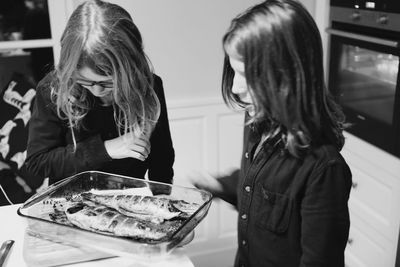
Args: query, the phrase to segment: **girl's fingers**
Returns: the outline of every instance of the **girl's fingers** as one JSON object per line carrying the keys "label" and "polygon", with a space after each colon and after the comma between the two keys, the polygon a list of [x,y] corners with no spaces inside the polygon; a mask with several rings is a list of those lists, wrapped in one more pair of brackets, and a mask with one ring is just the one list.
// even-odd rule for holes
{"label": "girl's fingers", "polygon": [[137,138],[139,139],[136,139],[130,144],[135,145],[136,145],[144,147],[150,147],[150,143],[149,140],[145,139]]}
{"label": "girl's fingers", "polygon": [[146,157],[139,153],[135,151],[129,151],[129,157],[134,158],[135,158],[141,161],[145,161],[146,159]]}
{"label": "girl's fingers", "polygon": [[134,144],[129,147],[129,149],[130,151],[135,152],[135,153],[140,155],[145,159],[146,159],[150,152],[150,149],[148,147],[144,147],[140,145]]}
{"label": "girl's fingers", "polygon": [[143,161],[147,158],[150,153],[150,149],[151,147],[149,139],[145,136],[140,136],[136,138],[131,138],[134,136],[130,135],[128,140],[124,140],[129,142],[124,144],[128,145],[127,146],[128,152],[129,157],[136,158]]}

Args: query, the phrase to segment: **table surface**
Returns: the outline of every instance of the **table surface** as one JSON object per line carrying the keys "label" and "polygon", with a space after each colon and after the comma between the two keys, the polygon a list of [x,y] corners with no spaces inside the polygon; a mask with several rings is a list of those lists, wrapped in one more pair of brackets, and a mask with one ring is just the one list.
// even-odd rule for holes
{"label": "table surface", "polygon": [[[0,207],[0,244],[6,240],[10,239],[15,241],[4,265],[4,267],[40,266],[41,258],[35,254],[35,249],[38,249],[37,243],[43,245],[45,242],[53,244],[52,242],[44,241],[29,235],[27,235],[27,220],[16,213],[20,205],[12,205]],[[107,266],[130,267],[144,267],[148,266],[161,267],[195,267],[190,260],[185,254],[184,249],[180,248],[175,250],[169,255],[165,259],[153,262],[145,262],[127,257],[113,257],[104,259],[100,259],[79,263],[69,264],[63,266],[84,267],[98,267]],[[54,244],[55,246],[52,245],[52,255],[61,258],[64,251],[59,248],[69,248],[59,244]],[[71,251],[76,254],[82,254],[87,252],[81,249],[71,248],[69,247]],[[33,257],[36,261],[30,261],[28,260]],[[58,247],[58,255],[57,253],[57,249],[53,250]],[[43,250],[46,246],[42,246]]]}

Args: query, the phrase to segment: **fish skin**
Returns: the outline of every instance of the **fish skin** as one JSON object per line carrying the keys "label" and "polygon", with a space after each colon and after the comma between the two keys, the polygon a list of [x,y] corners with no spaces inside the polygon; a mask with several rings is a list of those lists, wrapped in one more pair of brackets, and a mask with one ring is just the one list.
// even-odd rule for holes
{"label": "fish skin", "polygon": [[[87,192],[81,194],[82,198],[117,210],[121,213],[125,215],[145,220],[150,220],[156,223],[160,223],[167,220],[184,215],[182,211],[178,209],[176,204],[170,199],[151,196],[129,195],[99,195]],[[179,200],[174,202],[179,204]]]}
{"label": "fish skin", "polygon": [[165,224],[157,224],[147,221],[143,221],[130,217],[124,215],[110,208],[99,205],[98,206],[88,205],[84,203],[73,203],[65,212],[68,219],[73,225],[83,229],[123,237],[130,237],[140,239],[155,241],[161,241],[167,238],[179,228],[182,222],[178,220],[164,223]]}
{"label": "fish skin", "polygon": [[183,200],[171,200],[171,205],[172,205],[177,209],[186,214],[190,215],[197,211],[200,207],[202,205],[200,205],[196,203],[190,203]]}

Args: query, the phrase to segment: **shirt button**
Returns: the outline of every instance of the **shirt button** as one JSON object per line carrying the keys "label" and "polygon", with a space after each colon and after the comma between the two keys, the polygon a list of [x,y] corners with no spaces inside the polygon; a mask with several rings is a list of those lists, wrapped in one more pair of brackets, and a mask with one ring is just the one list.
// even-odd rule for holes
{"label": "shirt button", "polygon": [[251,189],[250,186],[246,186],[245,189],[246,192],[250,192]]}
{"label": "shirt button", "polygon": [[249,157],[249,153],[247,151],[245,154],[245,158],[248,159]]}
{"label": "shirt button", "polygon": [[247,214],[244,214],[240,217],[244,220],[248,219],[247,218]]}
{"label": "shirt button", "polygon": [[242,240],[242,244],[244,247],[247,243],[246,240]]}

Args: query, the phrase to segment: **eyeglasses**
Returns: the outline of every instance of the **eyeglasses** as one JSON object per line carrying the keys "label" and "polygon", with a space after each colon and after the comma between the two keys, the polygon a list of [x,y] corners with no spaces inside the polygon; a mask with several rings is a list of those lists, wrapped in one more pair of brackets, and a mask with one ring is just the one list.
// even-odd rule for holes
{"label": "eyeglasses", "polygon": [[105,89],[112,89],[114,86],[113,82],[107,81],[98,81],[100,82],[94,81],[90,81],[78,79],[77,78],[76,83],[82,86],[87,86],[91,87],[95,85],[97,85]]}

